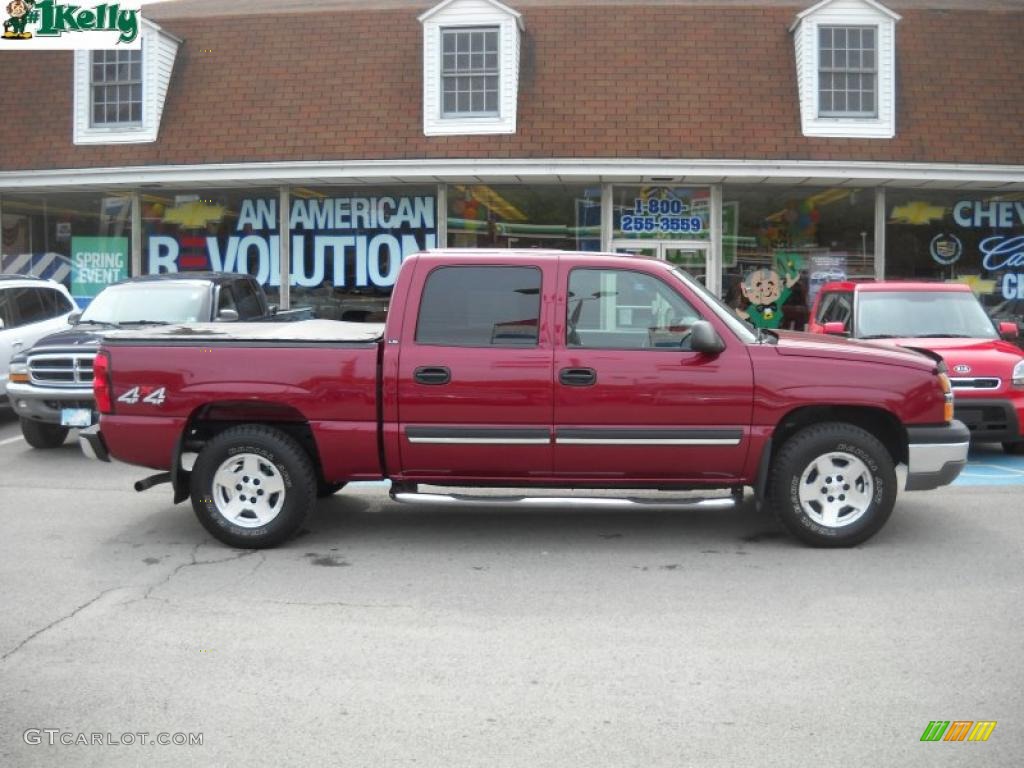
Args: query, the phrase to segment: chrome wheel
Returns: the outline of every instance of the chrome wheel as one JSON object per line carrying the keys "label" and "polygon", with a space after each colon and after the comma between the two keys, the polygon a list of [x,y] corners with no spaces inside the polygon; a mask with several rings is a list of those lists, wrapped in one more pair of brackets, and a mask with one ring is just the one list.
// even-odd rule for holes
{"label": "chrome wheel", "polygon": [[831,528],[840,528],[853,524],[867,513],[874,494],[874,484],[871,472],[863,461],[848,452],[831,452],[822,455],[811,462],[804,471],[800,479],[798,497],[802,509],[809,518],[820,525]]}
{"label": "chrome wheel", "polygon": [[214,474],[212,486],[214,504],[219,514],[232,524],[245,528],[257,528],[272,522],[281,511],[285,498],[285,484],[282,476],[275,464],[261,456],[251,453],[242,453],[231,457],[222,462]]}

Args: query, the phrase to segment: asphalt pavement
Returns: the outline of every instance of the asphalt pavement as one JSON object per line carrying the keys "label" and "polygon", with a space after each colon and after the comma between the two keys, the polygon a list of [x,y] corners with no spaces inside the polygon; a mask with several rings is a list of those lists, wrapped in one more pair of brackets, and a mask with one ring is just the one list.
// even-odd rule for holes
{"label": "asphalt pavement", "polygon": [[[137,495],[130,485],[148,470],[87,461],[72,441],[52,452],[33,451],[21,439],[11,416],[0,413],[0,766],[531,766],[1013,766],[1024,748],[1024,566],[1024,458],[978,450],[962,484],[937,491],[902,495],[890,524],[872,540],[851,550],[826,551],[803,548],[749,503],[725,512],[409,508],[393,504],[382,484],[354,487],[320,504],[297,539],[274,551],[229,550],[204,533],[187,504],[172,506],[166,485]],[[921,734],[932,720],[997,721],[987,743],[922,742]]]}

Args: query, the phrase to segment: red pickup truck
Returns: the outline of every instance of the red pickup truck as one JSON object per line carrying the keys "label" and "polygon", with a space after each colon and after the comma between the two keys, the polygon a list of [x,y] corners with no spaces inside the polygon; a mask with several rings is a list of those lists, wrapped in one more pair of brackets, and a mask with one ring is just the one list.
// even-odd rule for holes
{"label": "red pickup truck", "polygon": [[442,250],[417,254],[402,264],[385,326],[314,320],[277,326],[240,324],[182,326],[110,333],[96,358],[94,384],[101,423],[80,435],[85,454],[164,470],[136,484],[138,490],[170,480],[176,503],[190,497],[199,520],[218,540],[242,548],[279,545],[297,530],[318,496],[332,493],[348,481],[390,479],[392,496],[399,501],[552,504],[594,501],[552,491],[520,498],[421,492],[421,486],[614,490],[598,503],[637,507],[664,501],[628,498],[627,489],[733,489],[735,498],[749,485],[794,535],[815,546],[848,546],[864,541],[884,525],[897,499],[897,465],[906,467],[905,489],[930,489],[952,482],[965,464],[969,439],[966,427],[953,419],[951,385],[936,361],[913,352],[786,332],[755,332],[691,276],[665,262],[606,254],[529,251]]}

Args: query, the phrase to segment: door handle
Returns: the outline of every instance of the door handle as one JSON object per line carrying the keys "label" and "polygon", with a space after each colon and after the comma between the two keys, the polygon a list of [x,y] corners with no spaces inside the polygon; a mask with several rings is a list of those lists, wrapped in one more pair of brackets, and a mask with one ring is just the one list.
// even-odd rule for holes
{"label": "door handle", "polygon": [[428,385],[444,385],[450,382],[451,378],[450,368],[441,366],[433,367],[420,367],[415,369],[413,376],[414,380],[418,383]]}
{"label": "door handle", "polygon": [[565,368],[560,370],[559,375],[559,380],[561,384],[568,386],[591,386],[595,384],[597,380],[597,374],[595,370],[590,368]]}

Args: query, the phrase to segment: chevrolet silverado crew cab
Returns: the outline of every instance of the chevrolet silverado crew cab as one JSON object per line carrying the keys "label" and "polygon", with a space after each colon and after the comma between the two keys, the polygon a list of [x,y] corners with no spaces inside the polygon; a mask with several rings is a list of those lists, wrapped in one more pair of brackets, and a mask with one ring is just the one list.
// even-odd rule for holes
{"label": "chevrolet silverado crew cab", "polygon": [[809,329],[813,332],[840,335],[918,350],[945,361],[956,397],[955,417],[968,427],[973,442],[1000,442],[1007,453],[1024,453],[1024,351],[1011,342],[1018,334],[1016,323],[992,321],[970,288],[965,284],[893,281],[889,282],[836,282],[824,286],[817,297]]}
{"label": "chevrolet silverado crew cab", "polygon": [[[865,540],[881,528],[895,506],[898,464],[906,467],[905,489],[931,489],[952,482],[966,462],[969,433],[953,418],[950,386],[937,361],[914,352],[796,333],[755,332],[689,274],[661,261],[605,254],[527,251],[440,250],[414,255],[402,263],[385,325],[314,320],[278,327],[243,324],[114,332],[103,341],[93,369],[100,424],[79,435],[85,453],[162,470],[136,484],[138,490],[169,480],[177,502],[190,497],[198,520],[220,541],[245,549],[277,545],[297,530],[317,498],[350,481],[390,479],[392,497],[402,502],[557,505],[591,501],[552,489],[600,488],[612,493],[598,503],[633,507],[665,502],[655,497],[629,498],[628,489],[755,489],[793,534],[815,546],[848,546]],[[545,488],[542,496],[465,496],[458,487]],[[423,486],[447,486],[451,492],[424,492]]]}
{"label": "chevrolet silverado crew cab", "polygon": [[63,443],[71,427],[88,427],[97,420],[92,391],[93,361],[102,335],[113,329],[209,321],[255,321],[296,319],[302,316],[302,310],[279,314],[269,303],[259,283],[249,275],[208,272],[186,272],[132,278],[104,289],[91,302],[84,312],[72,314],[60,322],[64,329],[56,332],[53,326],[12,359],[7,392],[11,405],[19,417],[23,436],[32,447],[40,449],[55,448]]}

